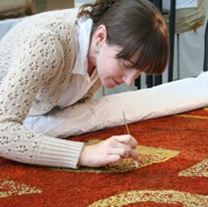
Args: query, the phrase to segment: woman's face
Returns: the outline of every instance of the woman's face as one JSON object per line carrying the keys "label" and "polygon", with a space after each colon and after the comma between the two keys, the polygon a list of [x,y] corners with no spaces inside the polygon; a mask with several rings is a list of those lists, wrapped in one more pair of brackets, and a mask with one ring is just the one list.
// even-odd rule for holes
{"label": "woman's face", "polygon": [[101,47],[99,49],[99,53],[97,54],[96,63],[97,68],[100,79],[103,85],[107,88],[112,88],[119,85],[123,83],[126,83],[126,85],[131,86],[134,82],[135,79],[140,75],[142,71],[137,69],[132,68],[133,65],[136,60],[136,55],[134,56],[129,60],[125,60],[116,58],[116,55],[123,49],[117,46],[110,46],[105,43],[103,43]]}

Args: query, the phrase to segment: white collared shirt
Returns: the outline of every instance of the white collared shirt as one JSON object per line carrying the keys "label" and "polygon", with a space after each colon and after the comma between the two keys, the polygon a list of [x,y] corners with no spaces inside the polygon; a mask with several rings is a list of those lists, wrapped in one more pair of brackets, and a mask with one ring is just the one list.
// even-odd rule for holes
{"label": "white collared shirt", "polygon": [[70,81],[64,93],[60,99],[59,100],[57,105],[60,107],[64,107],[69,106],[75,103],[81,99],[82,99],[82,97],[86,95],[90,88],[96,83],[99,78],[96,68],[93,72],[91,76],[90,77],[87,71],[88,69],[88,60],[87,58],[90,41],[90,38],[92,26],[92,19],[87,16],[83,16],[79,18],[79,19],[76,27],[78,40],[76,56],[76,60],[74,68],[72,72],[72,76]]}

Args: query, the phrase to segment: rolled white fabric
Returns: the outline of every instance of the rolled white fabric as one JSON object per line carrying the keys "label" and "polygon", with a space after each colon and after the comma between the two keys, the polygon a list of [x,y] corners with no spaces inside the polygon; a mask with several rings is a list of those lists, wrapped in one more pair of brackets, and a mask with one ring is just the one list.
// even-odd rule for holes
{"label": "rolled white fabric", "polygon": [[175,114],[208,106],[208,72],[200,74],[197,78],[188,78],[163,84],[156,87],[111,95],[96,100],[88,101],[90,102],[75,105],[63,110],[54,111],[45,116],[35,117],[28,117],[24,123],[27,127],[33,129],[38,132],[57,137],[68,137],[72,135],[76,135],[94,131],[115,126],[123,125],[124,124],[122,111],[124,111],[128,123],[161,117]]}

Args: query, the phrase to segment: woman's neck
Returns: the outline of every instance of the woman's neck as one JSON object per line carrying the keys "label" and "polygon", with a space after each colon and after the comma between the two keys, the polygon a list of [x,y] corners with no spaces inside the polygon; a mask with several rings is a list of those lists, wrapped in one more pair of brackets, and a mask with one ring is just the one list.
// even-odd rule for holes
{"label": "woman's neck", "polygon": [[88,60],[88,73],[90,77],[96,67],[96,55],[93,50],[93,46],[94,42],[92,37],[91,36],[90,45],[89,43],[88,57],[87,56]]}
{"label": "woman's neck", "polygon": [[95,68],[95,66],[90,63],[89,58],[88,59],[88,71],[87,69],[89,76],[91,76]]}

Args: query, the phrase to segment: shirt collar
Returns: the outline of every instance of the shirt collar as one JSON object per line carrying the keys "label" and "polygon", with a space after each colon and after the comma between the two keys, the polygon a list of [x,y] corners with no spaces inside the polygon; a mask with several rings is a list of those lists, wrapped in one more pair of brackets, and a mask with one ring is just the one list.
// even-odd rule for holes
{"label": "shirt collar", "polygon": [[76,58],[76,60],[74,68],[72,71],[73,74],[79,74],[83,75],[86,74],[88,67],[88,58],[87,58],[90,41],[90,37],[92,28],[92,23],[93,25],[92,19],[87,15],[83,15],[85,16],[82,16],[78,19],[76,27],[77,41]]}

